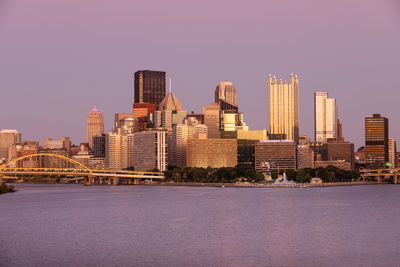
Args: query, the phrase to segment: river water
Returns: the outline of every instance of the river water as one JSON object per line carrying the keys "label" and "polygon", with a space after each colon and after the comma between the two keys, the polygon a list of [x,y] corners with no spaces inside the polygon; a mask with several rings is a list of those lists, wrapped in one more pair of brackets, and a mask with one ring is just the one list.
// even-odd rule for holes
{"label": "river water", "polygon": [[39,185],[17,184],[18,192],[0,195],[0,266],[244,266],[400,266],[400,185],[357,186],[320,188],[289,188],[285,189],[245,188],[170,187],[164,186],[97,186],[87,187],[80,185]]}

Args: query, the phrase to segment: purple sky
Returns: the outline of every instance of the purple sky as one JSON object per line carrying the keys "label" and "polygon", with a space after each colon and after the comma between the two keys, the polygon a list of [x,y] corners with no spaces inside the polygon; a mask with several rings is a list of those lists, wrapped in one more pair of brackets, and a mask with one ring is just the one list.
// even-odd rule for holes
{"label": "purple sky", "polygon": [[164,70],[172,80],[173,90],[185,109],[200,112],[202,105],[212,103],[215,87],[220,80],[232,81],[237,89],[239,107],[251,129],[263,129],[267,127],[267,93],[266,80],[269,73],[286,80],[292,72],[300,77],[300,133],[313,137],[313,91],[326,91],[337,100],[345,138],[359,147],[364,141],[364,117],[377,112],[389,118],[390,136],[400,140],[400,117],[397,110],[400,97],[400,1],[394,1],[274,1],[186,1],[161,1],[39,0],[0,0],[0,129],[16,128],[22,133],[25,140],[40,140],[44,137],[70,136],[75,145],[86,140],[86,118],[95,103],[103,113],[107,131],[112,127],[113,114],[117,112],[130,112],[133,99],[133,73],[140,69]]}

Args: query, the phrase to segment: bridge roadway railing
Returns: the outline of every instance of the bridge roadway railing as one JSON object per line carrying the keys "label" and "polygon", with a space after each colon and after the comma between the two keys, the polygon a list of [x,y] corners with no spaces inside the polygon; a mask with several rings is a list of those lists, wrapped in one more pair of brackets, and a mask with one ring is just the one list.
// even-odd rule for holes
{"label": "bridge roadway railing", "polygon": [[375,177],[380,181],[383,179],[381,178],[387,176],[392,177],[393,181],[394,184],[398,184],[399,180],[398,177],[399,171],[400,173],[400,168],[395,168],[391,169],[368,169],[360,170],[360,175],[365,181],[365,178],[370,177]]}

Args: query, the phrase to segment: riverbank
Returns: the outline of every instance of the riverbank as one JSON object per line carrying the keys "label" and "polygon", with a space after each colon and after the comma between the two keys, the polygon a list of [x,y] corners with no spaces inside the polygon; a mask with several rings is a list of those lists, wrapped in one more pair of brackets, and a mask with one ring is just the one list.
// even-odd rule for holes
{"label": "riverbank", "polygon": [[8,185],[4,182],[0,184],[0,194],[15,192],[16,192],[16,191],[13,185]]}
{"label": "riverbank", "polygon": [[233,183],[235,184],[229,183],[161,183],[143,184],[139,184],[146,186],[182,186],[205,187],[223,187],[256,188],[297,188],[320,187],[325,187],[346,186],[369,185],[377,185],[390,184],[386,182],[377,183],[379,182],[338,182],[336,183],[326,183],[316,184],[306,183],[302,184],[284,185],[278,185],[271,183],[264,184],[254,183]]}

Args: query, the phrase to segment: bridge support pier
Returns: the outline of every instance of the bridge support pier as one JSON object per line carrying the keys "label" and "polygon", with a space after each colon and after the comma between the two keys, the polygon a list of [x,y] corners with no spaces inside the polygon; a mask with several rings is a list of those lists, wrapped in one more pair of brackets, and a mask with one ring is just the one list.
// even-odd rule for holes
{"label": "bridge support pier", "polygon": [[86,182],[85,180],[85,185],[90,186],[94,185],[93,184],[93,177],[90,173],[90,175],[88,175]]}
{"label": "bridge support pier", "polygon": [[139,179],[135,178],[134,180],[134,184],[137,185],[139,184]]}
{"label": "bridge support pier", "polygon": [[114,177],[113,180],[113,184],[115,187],[118,183],[118,177]]}
{"label": "bridge support pier", "polygon": [[398,184],[399,183],[398,179],[398,175],[396,171],[393,176],[393,182],[394,184]]}

